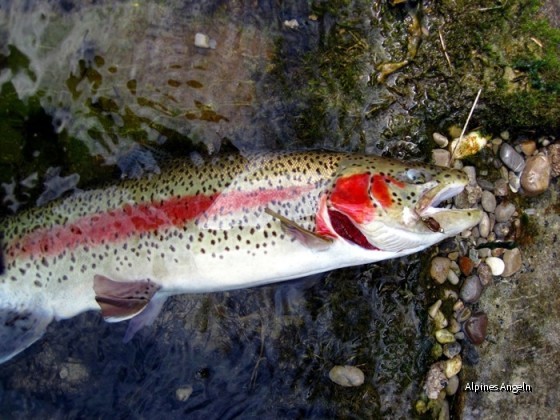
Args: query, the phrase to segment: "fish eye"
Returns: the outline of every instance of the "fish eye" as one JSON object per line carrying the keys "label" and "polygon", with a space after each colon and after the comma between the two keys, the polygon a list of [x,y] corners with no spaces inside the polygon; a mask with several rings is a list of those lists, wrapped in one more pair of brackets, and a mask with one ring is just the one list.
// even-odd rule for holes
{"label": "fish eye", "polygon": [[398,173],[395,178],[402,182],[413,184],[424,184],[432,179],[432,175],[429,173],[420,169],[414,168],[410,168],[406,170]]}

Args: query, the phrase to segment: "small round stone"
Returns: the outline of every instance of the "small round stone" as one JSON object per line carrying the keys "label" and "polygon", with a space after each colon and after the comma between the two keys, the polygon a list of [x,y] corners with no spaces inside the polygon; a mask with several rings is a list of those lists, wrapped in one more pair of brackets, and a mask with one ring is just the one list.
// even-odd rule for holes
{"label": "small round stone", "polygon": [[444,345],[443,348],[443,353],[446,357],[451,358],[455,357],[456,355],[460,354],[461,350],[461,345],[457,342],[452,342],[454,343],[449,343]]}
{"label": "small round stone", "polygon": [[437,132],[435,132],[434,131],[433,136],[434,141],[439,147],[444,148],[448,145],[449,141],[446,136],[443,135]]}
{"label": "small round stone", "polygon": [[499,178],[495,183],[494,186],[494,194],[497,196],[504,197],[502,196],[507,196],[509,191],[508,187],[508,183],[507,180]]}
{"label": "small round stone", "polygon": [[502,276],[504,277],[508,277],[514,274],[520,270],[522,265],[522,261],[521,254],[519,248],[515,248],[511,250],[506,250],[503,255],[504,269]]}
{"label": "small round stone", "polygon": [[540,153],[535,156],[529,157],[520,178],[520,182],[524,192],[530,196],[535,196],[540,194],[547,190],[550,182],[551,170],[551,163],[549,159],[546,155]]}
{"label": "small round stone", "polygon": [[448,274],[447,279],[452,285],[457,285],[459,282],[459,278],[456,273],[452,270],[449,270]]}
{"label": "small round stone", "polygon": [[526,140],[522,142],[521,141],[520,146],[522,153],[527,156],[531,156],[536,150],[537,146],[535,141],[533,140]]}
{"label": "small round stone", "polygon": [[461,256],[458,261],[459,267],[464,276],[468,276],[471,274],[474,268],[474,262],[469,258],[465,256]]}
{"label": "small round stone", "polygon": [[442,304],[442,300],[440,299],[439,299],[432,305],[431,305],[428,311],[429,316],[433,319],[435,319],[439,310],[440,309]]}
{"label": "small round stone", "polygon": [[496,205],[496,200],[495,196],[492,192],[484,190],[482,193],[481,202],[482,206],[485,211],[490,213],[494,212],[495,209],[497,204]]}
{"label": "small round stone", "polygon": [[437,166],[446,167],[450,167],[451,159],[451,155],[449,151],[441,149],[433,149],[432,152],[432,159],[433,163]]}
{"label": "small round stone", "polygon": [[496,223],[494,227],[494,232],[497,238],[502,239],[506,237],[510,232],[511,231],[511,227],[509,222],[499,222],[501,223]]}
{"label": "small round stone", "polygon": [[496,222],[506,222],[510,220],[516,210],[514,204],[509,202],[504,202],[500,204],[495,208],[495,214]]}
{"label": "small round stone", "polygon": [[435,332],[435,337],[438,342],[442,344],[452,343],[455,342],[455,338],[453,334],[446,329],[440,329]]}
{"label": "small round stone", "polygon": [[471,310],[467,307],[465,307],[459,311],[458,312],[456,317],[459,323],[460,322],[464,322],[470,318],[471,316]]}
{"label": "small round stone", "polygon": [[460,298],[465,302],[469,303],[473,303],[477,302],[481,295],[483,289],[479,279],[477,275],[473,275],[466,278],[461,288],[460,293]]}
{"label": "small round stone", "polygon": [[444,373],[447,378],[451,378],[451,377],[456,375],[461,371],[462,365],[462,360],[460,355],[457,355],[450,359],[444,362],[443,361],[444,367]]}
{"label": "small round stone", "polygon": [[525,164],[525,161],[521,155],[510,145],[506,143],[502,143],[500,150],[500,157],[503,163],[514,172],[520,172],[523,168]]}
{"label": "small round stone", "polygon": [[477,274],[479,278],[481,285],[484,287],[491,283],[493,278],[493,273],[490,266],[486,263],[488,262],[484,262],[479,264],[477,268]]}
{"label": "small round stone", "polygon": [[478,226],[479,228],[479,233],[481,237],[486,238],[487,238],[490,232],[490,219],[487,213],[485,212],[484,211],[480,222]]}
{"label": "small round stone", "polygon": [[191,395],[193,391],[193,387],[189,385],[189,386],[178,388],[175,392],[175,396],[177,400],[183,402],[188,400],[188,399]]}
{"label": "small round stone", "polygon": [[342,386],[347,387],[354,387],[359,386],[363,384],[365,379],[364,373],[358,368],[354,366],[350,366],[346,365],[342,366],[338,365],[333,367],[329,372],[329,378],[335,383]]}
{"label": "small round stone", "polygon": [[455,375],[448,379],[448,382],[446,388],[446,393],[449,397],[450,396],[454,395],[457,391],[459,387],[459,379],[457,375]]}
{"label": "small round stone", "polygon": [[434,400],[438,399],[439,393],[444,389],[447,384],[447,378],[444,371],[444,367],[443,362],[438,362],[431,365],[425,380],[424,387],[423,387],[426,394],[429,399]]}
{"label": "small round stone", "polygon": [[492,275],[497,276],[501,276],[505,269],[505,264],[503,260],[499,258],[495,257],[490,257],[485,260],[486,265],[490,268],[491,272]]}
{"label": "small round stone", "polygon": [[473,344],[478,345],[482,344],[484,342],[487,332],[488,318],[486,314],[482,312],[472,314],[474,315],[465,322],[464,327],[464,331],[466,336]]}
{"label": "small round stone", "polygon": [[431,277],[439,284],[443,284],[447,278],[451,262],[448,258],[442,257],[436,257],[431,260],[430,273]]}

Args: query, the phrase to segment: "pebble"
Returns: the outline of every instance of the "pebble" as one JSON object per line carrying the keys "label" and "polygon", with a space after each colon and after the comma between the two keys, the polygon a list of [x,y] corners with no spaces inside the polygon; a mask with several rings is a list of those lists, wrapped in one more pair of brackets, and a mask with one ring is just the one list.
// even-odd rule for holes
{"label": "pebble", "polygon": [[490,220],[488,215],[485,211],[482,216],[481,220],[478,226],[480,236],[484,238],[487,238],[490,232]]}
{"label": "pebble", "polygon": [[462,360],[460,355],[457,355],[452,358],[444,362],[443,361],[444,367],[444,373],[447,378],[451,378],[451,377],[456,375],[461,371],[462,365]]}
{"label": "pebble", "polygon": [[456,273],[452,270],[449,270],[448,274],[447,279],[452,285],[457,285],[459,282],[459,278]]}
{"label": "pebble", "polygon": [[428,311],[429,316],[433,319],[435,319],[436,316],[440,309],[442,304],[442,300],[440,299],[439,299],[432,305],[431,305]]}
{"label": "pebble", "polygon": [[460,293],[460,297],[464,302],[469,303],[473,303],[477,302],[481,295],[483,289],[479,279],[477,275],[473,275],[466,278],[461,288]]}
{"label": "pebble", "polygon": [[481,203],[483,208],[486,212],[491,213],[495,211],[496,207],[496,198],[495,196],[492,192],[484,190],[483,192],[482,190]]}
{"label": "pebble", "polygon": [[470,308],[466,307],[465,307],[459,311],[456,318],[458,322],[464,322],[470,318],[471,316],[471,312]]}
{"label": "pebble", "polygon": [[462,170],[466,173],[469,180],[469,184],[471,185],[475,185],[476,183],[476,168],[473,166],[464,166]]}
{"label": "pebble", "polygon": [[434,132],[433,135],[433,139],[434,141],[439,147],[444,148],[448,145],[449,141],[446,136],[436,132]]}
{"label": "pebble", "polygon": [[497,238],[502,239],[506,237],[510,232],[511,231],[510,224],[505,222],[496,223],[494,227],[494,231],[496,235]]}
{"label": "pebble", "polygon": [[521,151],[527,156],[531,156],[536,150],[537,146],[535,141],[531,140],[526,140],[520,143],[520,145]]}
{"label": "pebble", "polygon": [[175,391],[175,396],[178,401],[183,402],[188,400],[188,399],[191,395],[193,391],[193,387],[189,385],[185,387],[179,388]]}
{"label": "pebble", "polygon": [[522,261],[521,254],[519,248],[515,248],[511,250],[506,250],[503,255],[504,269],[502,276],[504,277],[508,277],[514,274],[520,270],[522,265]]}
{"label": "pebble", "polygon": [[342,366],[338,365],[332,368],[329,372],[329,378],[335,383],[344,387],[355,387],[359,386],[363,384],[365,379],[364,373],[358,368],[354,366],[350,366],[346,365]]}
{"label": "pebble", "polygon": [[508,175],[508,182],[509,188],[513,191],[511,192],[517,193],[519,190],[521,185],[520,181],[520,177],[515,173],[511,170]]}
{"label": "pebble", "polygon": [[444,367],[442,362],[438,362],[431,365],[425,380],[424,386],[424,390],[426,394],[429,399],[434,400],[438,399],[439,393],[444,389],[447,384],[447,378],[444,371]]}
{"label": "pebble", "polygon": [[551,163],[549,159],[546,155],[540,153],[527,159],[526,165],[520,177],[520,183],[525,193],[530,196],[535,196],[540,194],[547,190],[550,182],[551,170]]}
{"label": "pebble", "polygon": [[442,149],[433,149],[432,152],[432,160],[435,165],[443,167],[450,167],[451,161],[451,155],[449,151]]}
{"label": "pebble", "polygon": [[439,284],[443,284],[447,278],[451,262],[448,258],[442,257],[436,257],[432,259],[430,270],[430,274],[433,279]]}
{"label": "pebble", "polygon": [[455,342],[455,338],[453,334],[446,329],[440,329],[435,332],[435,337],[438,342],[442,344],[452,343]]}
{"label": "pebble", "polygon": [[441,330],[447,327],[448,323],[447,319],[443,313],[444,312],[442,312],[438,310],[435,317],[434,318],[434,323],[435,327],[437,330]]}
{"label": "pebble", "polygon": [[488,319],[487,315],[483,312],[479,312],[474,314],[465,322],[464,326],[464,330],[465,334],[471,343],[478,345],[482,344],[485,339],[487,331]]}
{"label": "pebble", "polygon": [[495,209],[495,216],[496,222],[506,222],[510,220],[510,219],[513,215],[516,209],[514,204],[510,202],[502,202],[502,203],[498,205]]}
{"label": "pebble", "polygon": [[449,379],[446,388],[446,393],[449,397],[450,396],[454,395],[457,391],[459,387],[459,379],[457,375],[455,375],[450,378]]}
{"label": "pebble", "polygon": [[461,353],[461,345],[457,342],[452,342],[454,343],[449,343],[444,345],[443,348],[443,354],[450,359]]}
{"label": "pebble", "polygon": [[505,269],[505,264],[503,260],[499,258],[495,257],[488,257],[485,261],[486,265],[490,268],[491,272],[492,275],[497,276],[501,276]]}
{"label": "pebble", "polygon": [[494,184],[494,195],[497,196],[501,197],[509,195],[508,194],[508,184],[507,180],[503,179],[498,179]]}
{"label": "pebble", "polygon": [[299,24],[297,20],[296,19],[293,19],[289,20],[285,20],[283,23],[284,26],[290,29],[297,29],[299,26]]}
{"label": "pebble", "polygon": [[500,157],[503,163],[514,172],[520,172],[523,168],[525,164],[525,160],[512,146],[507,143],[502,143],[500,150]]}
{"label": "pebble", "polygon": [[463,275],[468,276],[471,274],[474,268],[474,263],[470,258],[465,256],[461,256],[458,261],[459,267]]}
{"label": "pebble", "polygon": [[201,33],[196,33],[195,36],[194,44],[196,47],[208,49],[211,48],[210,39],[208,35]]}
{"label": "pebble", "polygon": [[[488,262],[482,262],[477,268],[477,274],[479,278],[481,285],[484,287],[491,283],[493,274],[491,267],[486,263]],[[492,265],[495,262],[491,261]]]}
{"label": "pebble", "polygon": [[452,318],[449,320],[449,324],[448,329],[450,332],[454,334],[460,331],[461,330],[461,326],[458,321],[454,318]]}

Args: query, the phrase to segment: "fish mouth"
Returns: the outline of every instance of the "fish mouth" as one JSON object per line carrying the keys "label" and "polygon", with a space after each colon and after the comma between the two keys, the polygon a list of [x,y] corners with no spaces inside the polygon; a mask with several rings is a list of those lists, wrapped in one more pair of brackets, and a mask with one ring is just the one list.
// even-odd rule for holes
{"label": "fish mouth", "polygon": [[452,209],[438,206],[459,194],[464,190],[466,183],[457,182],[450,184],[439,184],[423,193],[414,208],[416,214],[424,223],[429,230],[446,234],[446,236],[450,236],[471,228],[479,223],[482,217],[482,211],[476,208],[458,209]]}

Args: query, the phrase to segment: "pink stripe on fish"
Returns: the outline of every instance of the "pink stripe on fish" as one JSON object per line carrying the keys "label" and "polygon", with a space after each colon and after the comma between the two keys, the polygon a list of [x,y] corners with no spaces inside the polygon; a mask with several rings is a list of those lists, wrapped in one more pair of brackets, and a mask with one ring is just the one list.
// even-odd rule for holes
{"label": "pink stripe on fish", "polygon": [[199,216],[225,215],[246,208],[256,208],[266,206],[272,201],[280,202],[296,198],[313,189],[313,185],[270,190],[243,192],[235,191],[224,194],[218,193],[207,196],[203,195],[176,197],[148,204],[126,205],[122,208],[86,216],[66,225],[58,225],[48,229],[40,228],[22,238],[16,243],[9,246],[6,253],[9,259],[20,257],[41,257],[60,254],[65,250],[72,250],[82,245],[92,246],[104,243],[122,243],[130,236],[162,228],[181,226]]}

